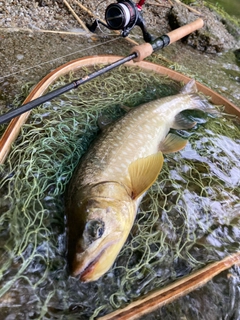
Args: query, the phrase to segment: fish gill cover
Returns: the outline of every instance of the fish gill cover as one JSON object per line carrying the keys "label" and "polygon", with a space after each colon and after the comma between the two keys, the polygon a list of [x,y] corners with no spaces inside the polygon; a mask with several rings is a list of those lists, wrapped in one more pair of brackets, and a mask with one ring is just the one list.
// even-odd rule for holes
{"label": "fish gill cover", "polygon": [[[98,132],[97,120],[102,114],[113,120],[125,113],[121,106],[133,107],[150,100],[177,93],[182,85],[160,75],[124,66],[119,69],[94,80],[32,111],[28,123],[23,126],[7,160],[0,168],[0,295],[1,319],[88,319],[108,313],[130,302],[153,289],[162,287],[212,261],[219,260],[228,254],[239,250],[240,231],[239,205],[240,193],[240,126],[236,118],[193,115],[200,123],[190,131],[189,143],[186,148],[180,152],[165,156],[164,166],[156,183],[152,186],[143,200],[128,240],[110,271],[95,283],[81,283],[78,279],[69,277],[66,259],[66,242],[64,200],[64,192],[76,165]],[[188,314],[188,319],[205,319],[205,312],[211,302],[199,303],[202,298],[200,294],[192,298],[187,309],[182,305],[168,306],[158,313],[159,318],[164,315],[164,319],[175,319]],[[215,307],[210,306],[214,319],[233,311],[234,305],[229,299],[230,290],[226,283],[221,285],[226,289],[218,292],[214,289]],[[93,71],[93,67],[80,69],[77,75],[70,74],[57,80],[51,90]],[[236,270],[235,285],[240,282],[239,270]],[[205,292],[209,299],[212,293]]]}

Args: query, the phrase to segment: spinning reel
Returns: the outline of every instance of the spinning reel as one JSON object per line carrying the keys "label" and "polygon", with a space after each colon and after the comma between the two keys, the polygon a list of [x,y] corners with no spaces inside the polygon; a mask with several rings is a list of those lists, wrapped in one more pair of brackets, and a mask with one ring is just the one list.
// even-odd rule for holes
{"label": "spinning reel", "polygon": [[153,39],[149,32],[148,34],[141,12],[142,6],[146,0],[141,0],[136,4],[130,0],[117,0],[117,3],[113,3],[109,5],[106,9],[105,14],[105,18],[106,24],[99,20],[95,20],[91,26],[88,25],[88,27],[91,32],[95,32],[96,29],[99,23],[103,25],[107,28],[111,30],[121,30],[121,36],[126,37],[135,26],[139,26],[142,31],[144,40],[147,42],[151,42]]}

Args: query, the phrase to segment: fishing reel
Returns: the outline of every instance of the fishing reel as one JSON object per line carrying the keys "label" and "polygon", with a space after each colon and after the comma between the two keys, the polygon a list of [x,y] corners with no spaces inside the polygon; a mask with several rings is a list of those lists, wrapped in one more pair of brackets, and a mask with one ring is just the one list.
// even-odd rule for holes
{"label": "fishing reel", "polygon": [[130,0],[117,0],[117,3],[113,3],[107,6],[105,13],[105,18],[106,24],[100,20],[95,20],[92,25],[88,25],[88,27],[91,32],[95,32],[96,29],[99,23],[111,30],[121,30],[121,35],[124,37],[128,36],[130,32],[135,26],[139,26],[142,31],[144,40],[147,42],[151,42],[153,39],[151,35],[147,31],[146,26],[141,13],[143,2],[144,4],[145,0],[140,0],[138,4],[137,4]]}

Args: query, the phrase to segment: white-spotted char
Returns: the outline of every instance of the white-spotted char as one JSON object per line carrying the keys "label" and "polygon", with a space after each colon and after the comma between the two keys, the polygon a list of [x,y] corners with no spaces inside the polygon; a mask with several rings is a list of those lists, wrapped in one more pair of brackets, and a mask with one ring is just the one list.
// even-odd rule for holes
{"label": "white-spotted char", "polygon": [[208,107],[207,103],[198,96],[194,79],[192,80],[176,95],[163,98],[141,105],[128,112],[124,117],[108,127],[96,140],[82,159],[73,176],[68,192],[66,205],[68,225],[68,255],[71,272],[74,276],[80,275],[81,281],[91,281],[96,280],[101,276],[111,267],[127,238],[133,224],[138,206],[144,194],[157,178],[161,170],[163,162],[163,153],[175,152],[183,148],[188,141],[179,136],[169,132],[170,128],[177,129],[187,129],[192,127],[197,123],[182,116],[181,111],[188,109],[204,109]]}

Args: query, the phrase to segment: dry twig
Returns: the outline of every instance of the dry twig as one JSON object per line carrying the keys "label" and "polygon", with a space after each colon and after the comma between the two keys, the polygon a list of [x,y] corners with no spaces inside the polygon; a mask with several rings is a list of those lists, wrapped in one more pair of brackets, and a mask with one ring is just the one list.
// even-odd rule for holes
{"label": "dry twig", "polygon": [[149,2],[146,4],[154,6],[158,6],[162,7],[171,8],[171,6],[167,6],[166,4],[156,3]]}
{"label": "dry twig", "polygon": [[182,5],[183,6],[184,6],[189,10],[199,15],[200,16],[202,16],[202,14],[198,11],[191,7],[183,3],[179,0],[176,0],[174,1]]}
{"label": "dry twig", "polygon": [[63,34],[70,35],[85,35],[85,31],[74,32],[68,31],[53,30],[43,29],[37,29],[21,28],[17,27],[5,28],[0,27],[0,31],[7,31],[5,30],[16,32],[25,32],[34,33],[38,32],[43,33]]}
{"label": "dry twig", "polygon": [[78,16],[69,4],[68,1],[64,0],[63,0],[64,4],[68,7],[69,10],[72,14],[82,27],[85,31],[89,32],[88,28],[86,26],[83,22]]}

